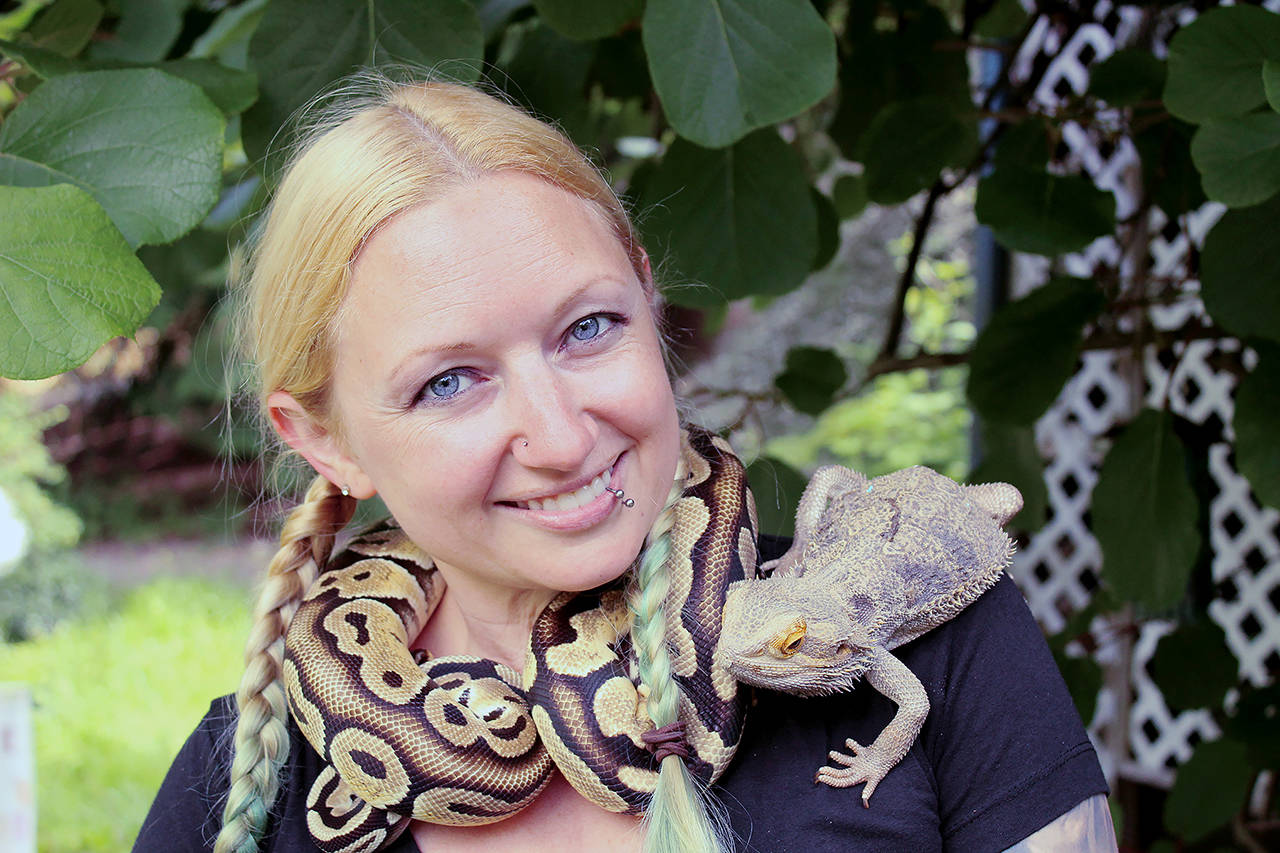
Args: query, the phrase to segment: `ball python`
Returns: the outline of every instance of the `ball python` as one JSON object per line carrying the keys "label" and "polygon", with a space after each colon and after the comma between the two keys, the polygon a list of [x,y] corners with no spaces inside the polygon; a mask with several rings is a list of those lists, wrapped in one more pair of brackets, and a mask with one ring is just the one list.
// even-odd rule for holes
{"label": "ball python", "polygon": [[[308,793],[308,827],[316,844],[327,853],[371,853],[391,843],[413,819],[448,825],[480,825],[510,817],[532,802],[558,769],[580,794],[609,811],[642,814],[657,781],[657,766],[642,736],[655,728],[647,714],[629,634],[632,619],[624,579],[593,591],[557,595],[534,622],[523,673],[483,658],[455,656],[417,661],[408,649],[444,593],[432,561],[396,526],[385,525],[355,539],[327,565],[306,594],[287,631],[283,675],[292,715],[308,742],[328,762]],[[704,431],[687,430],[682,440],[686,487],[675,505],[669,565],[671,587],[664,607],[673,672],[683,691],[680,713],[690,751],[685,764],[706,784],[715,780],[731,760],[741,737],[745,707],[736,682],[715,656],[728,584],[754,575],[757,563],[755,510],[742,465],[722,440]]]}

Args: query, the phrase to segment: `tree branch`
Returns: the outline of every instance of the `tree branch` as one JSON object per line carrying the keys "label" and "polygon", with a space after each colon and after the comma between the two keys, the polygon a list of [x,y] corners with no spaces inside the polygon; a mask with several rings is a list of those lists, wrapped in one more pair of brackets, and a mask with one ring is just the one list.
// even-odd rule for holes
{"label": "tree branch", "polygon": [[[1195,318],[1177,329],[1165,332],[1141,333],[1099,332],[1086,337],[1081,346],[1081,351],[1091,351],[1151,346],[1163,347],[1178,343],[1196,340],[1234,338],[1234,334],[1216,325],[1203,323]],[[902,357],[879,355],[867,368],[862,380],[864,384],[884,374],[922,368],[932,369],[968,363],[972,350],[961,352],[933,352],[921,351],[912,356]]]}
{"label": "tree branch", "polygon": [[897,284],[888,330],[877,360],[893,358],[898,348],[905,321],[905,297],[915,279],[915,270],[922,252],[927,233],[935,213],[937,202],[947,190],[946,184],[939,177],[931,187],[923,209],[914,229],[913,240],[906,264]]}

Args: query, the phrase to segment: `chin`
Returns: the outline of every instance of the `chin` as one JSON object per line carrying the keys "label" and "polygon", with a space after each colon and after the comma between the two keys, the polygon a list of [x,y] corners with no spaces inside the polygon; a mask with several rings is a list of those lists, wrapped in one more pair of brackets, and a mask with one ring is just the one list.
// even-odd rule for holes
{"label": "chin", "polygon": [[582,592],[610,584],[625,575],[634,563],[629,562],[620,566],[603,568],[599,571],[588,574],[579,574],[572,578],[567,578],[564,586],[561,587],[561,591],[574,592]]}

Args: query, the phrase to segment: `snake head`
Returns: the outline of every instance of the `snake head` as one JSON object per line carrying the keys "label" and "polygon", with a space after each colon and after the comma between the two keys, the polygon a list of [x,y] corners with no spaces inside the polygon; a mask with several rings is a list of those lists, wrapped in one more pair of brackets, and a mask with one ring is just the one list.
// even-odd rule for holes
{"label": "snake head", "polygon": [[729,586],[717,655],[725,667],[738,681],[798,695],[820,695],[848,690],[870,666],[874,658],[873,644],[861,628],[851,622],[848,611],[828,589],[798,577],[776,577],[766,580],[739,581]]}

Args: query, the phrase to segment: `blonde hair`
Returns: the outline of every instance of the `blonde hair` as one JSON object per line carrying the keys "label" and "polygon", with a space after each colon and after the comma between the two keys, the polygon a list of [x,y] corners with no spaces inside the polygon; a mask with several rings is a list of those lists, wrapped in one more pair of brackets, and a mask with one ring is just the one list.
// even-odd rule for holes
{"label": "blonde hair", "polygon": [[[340,433],[340,425],[330,415],[328,397],[334,339],[350,280],[351,266],[365,240],[383,223],[403,210],[435,200],[451,189],[484,175],[510,171],[536,176],[594,205],[617,235],[644,287],[650,287],[646,258],[624,209],[604,178],[564,135],[520,110],[473,87],[441,82],[398,84],[368,73],[354,83],[366,93],[353,97],[350,86],[327,99],[332,103],[302,134],[296,151],[251,248],[241,285],[243,349],[257,368],[261,408],[270,392],[286,391],[319,423]],[[283,635],[308,583],[327,562],[334,535],[349,521],[355,503],[319,476],[287,522],[256,613],[237,702],[240,709],[229,793],[216,853],[255,852],[278,790],[279,769],[288,753],[287,713],[281,681]],[[686,785],[659,787],[651,813],[658,822],[682,824],[673,832],[647,832],[648,851],[720,850],[698,793]],[[663,512],[650,539],[662,544],[647,574],[662,591],[644,596],[650,604],[642,619],[655,643],[665,623],[651,605],[665,595],[665,557],[671,513]],[[647,665],[658,684],[646,683],[656,696],[679,695],[669,667]],[[693,836],[712,839],[698,849],[662,840]],[[664,760],[660,777],[688,773]]]}

